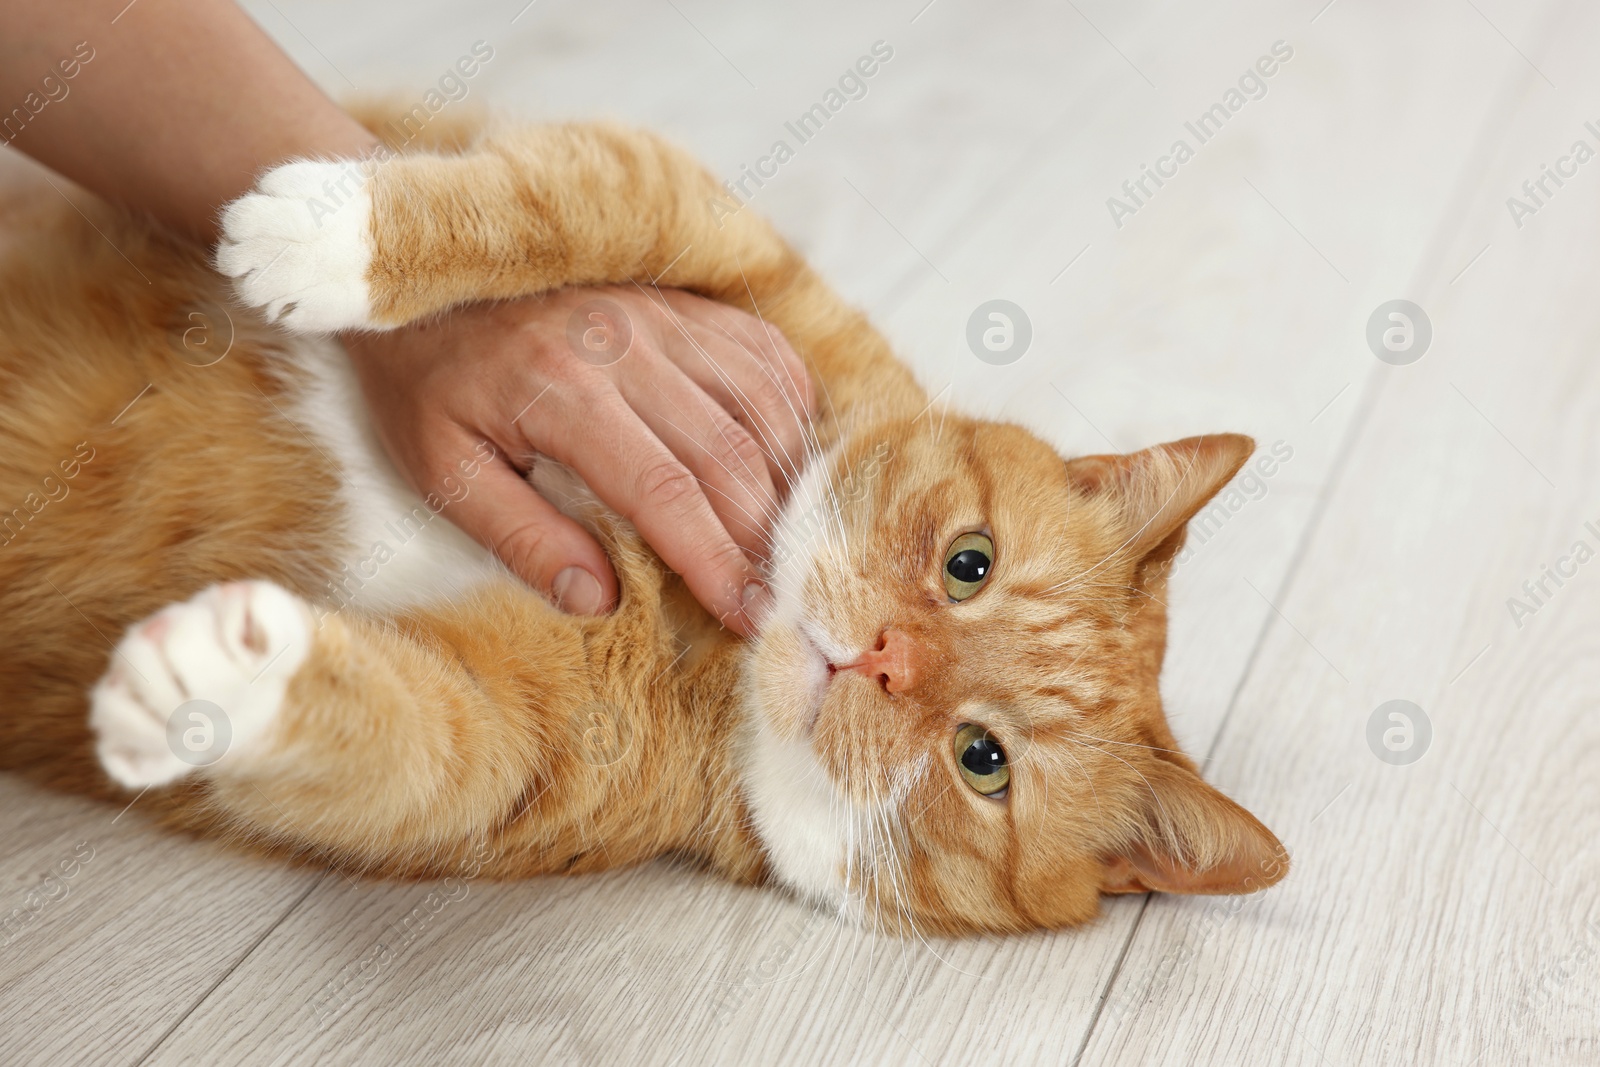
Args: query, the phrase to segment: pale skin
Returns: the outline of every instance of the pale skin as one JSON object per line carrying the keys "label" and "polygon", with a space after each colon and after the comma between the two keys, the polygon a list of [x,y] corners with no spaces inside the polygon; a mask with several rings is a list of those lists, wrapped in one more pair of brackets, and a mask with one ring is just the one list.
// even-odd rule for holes
{"label": "pale skin", "polygon": [[[474,491],[448,510],[448,517],[493,551],[519,576],[571,612],[596,615],[615,606],[618,581],[600,545],[525,483],[520,473],[534,451],[571,465],[607,505],[630,520],[711,614],[742,635],[754,631],[768,600],[757,566],[786,484],[800,458],[813,396],[802,362],[779,332],[742,311],[674,290],[614,288],[567,291],[456,310],[433,323],[344,337],[381,438],[403,475],[426,494],[487,439],[499,457],[476,477]],[[105,199],[145,212],[177,231],[211,244],[221,206],[248,191],[262,171],[293,158],[355,158],[373,151],[378,141],[318,89],[247,15],[227,0],[98,0],[67,4],[0,0],[0,108],[22,107],[31,93],[50,102],[2,135],[14,147]],[[605,367],[577,357],[567,337],[574,308],[597,297],[611,301],[627,318],[634,339],[625,357]],[[94,55],[66,80],[58,64],[86,41]]]}

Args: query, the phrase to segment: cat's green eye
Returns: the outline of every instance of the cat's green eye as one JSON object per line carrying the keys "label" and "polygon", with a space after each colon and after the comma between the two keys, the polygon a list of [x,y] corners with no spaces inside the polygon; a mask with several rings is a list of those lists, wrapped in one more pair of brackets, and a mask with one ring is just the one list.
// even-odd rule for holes
{"label": "cat's green eye", "polygon": [[954,744],[954,754],[963,779],[976,791],[985,796],[1000,800],[1009,785],[1010,777],[1008,761],[1003,748],[983,727],[971,724],[959,727]]}
{"label": "cat's green eye", "polygon": [[994,546],[990,537],[980,533],[966,533],[956,538],[947,550],[943,571],[944,586],[951,599],[959,602],[967,599],[976,593],[987,579],[993,568]]}

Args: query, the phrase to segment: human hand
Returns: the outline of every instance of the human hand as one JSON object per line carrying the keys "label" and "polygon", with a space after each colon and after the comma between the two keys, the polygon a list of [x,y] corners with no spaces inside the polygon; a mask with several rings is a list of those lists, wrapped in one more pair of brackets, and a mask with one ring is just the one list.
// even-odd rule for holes
{"label": "human hand", "polygon": [[611,287],[574,289],[458,310],[446,318],[385,333],[352,334],[345,338],[381,439],[402,473],[422,493],[436,491],[483,439],[499,453],[475,476],[476,491],[451,504],[446,516],[498,555],[512,571],[570,612],[593,615],[610,609],[618,595],[615,575],[602,549],[584,529],[537,494],[517,467],[537,452],[571,466],[609,507],[628,519],[708,611],[732,629],[749,635],[760,620],[768,596],[751,557],[764,557],[766,536],[788,480],[800,467],[813,390],[804,366],[780,332],[743,311],[681,291]]}

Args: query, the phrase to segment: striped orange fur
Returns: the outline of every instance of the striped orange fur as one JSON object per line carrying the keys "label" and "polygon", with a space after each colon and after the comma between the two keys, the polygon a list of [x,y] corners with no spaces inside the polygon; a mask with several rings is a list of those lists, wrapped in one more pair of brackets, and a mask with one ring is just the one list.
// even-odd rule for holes
{"label": "striped orange fur", "polygon": [[[741,642],[710,620],[629,526],[573,486],[568,506],[604,543],[623,591],[612,616],[571,618],[501,572],[457,593],[384,608],[329,609],[328,596],[351,552],[341,465],[296,420],[309,342],[233,305],[227,356],[204,367],[179,342],[194,307],[230,306],[228,290],[198,251],[104,205],[77,213],[26,190],[4,204],[0,337],[0,504],[12,518],[0,551],[0,763],[56,788],[127,800],[96,758],[118,739],[89,729],[90,688],[133,684],[134,663],[111,651],[138,636],[158,645],[178,617],[158,610],[214,590],[219,620],[243,603],[238,641],[262,642],[244,580],[265,580],[292,593],[308,643],[260,737],[148,794],[136,809],[178,828],[224,835],[254,848],[384,876],[444,875],[488,845],[490,877],[592,871],[678,853],[741,881],[777,883],[890,930],[962,933],[1060,927],[1092,918],[1104,892],[1251,892],[1287,872],[1283,847],[1257,820],[1202,780],[1165,725],[1158,684],[1165,643],[1167,575],[1189,518],[1234,475],[1254,445],[1233,434],[1189,439],[1127,455],[1065,459],[1021,427],[926,412],[928,400],[884,340],[752,212],[711,212],[716,185],[689,157],[650,135],[599,124],[463,131],[366,168],[369,327],[402,325],[462,303],[604,282],[673,285],[756,312],[781,328],[809,365],[824,400],[807,471],[779,523],[772,581],[777,607],[758,639]],[[1011,782],[1000,799],[978,793],[962,775],[954,738],[974,723],[1005,751]],[[993,543],[992,569],[974,595],[955,603],[943,581],[953,539],[976,531]],[[549,487],[568,476],[530,461]]]}

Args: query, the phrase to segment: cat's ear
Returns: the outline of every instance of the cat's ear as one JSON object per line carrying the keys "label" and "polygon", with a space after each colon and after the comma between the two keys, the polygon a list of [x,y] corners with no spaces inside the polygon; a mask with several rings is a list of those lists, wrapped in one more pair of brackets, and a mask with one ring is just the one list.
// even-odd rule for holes
{"label": "cat's ear", "polygon": [[1289,856],[1280,842],[1259,820],[1187,768],[1161,759],[1143,769],[1148,788],[1142,787],[1141,827],[1130,841],[1106,858],[1101,890],[1107,894],[1155,891],[1182,894],[1243,894],[1276,884],[1288,872]]}
{"label": "cat's ear", "polygon": [[1068,480],[1078,491],[1112,509],[1126,542],[1126,551],[1138,560],[1163,547],[1175,553],[1188,520],[1229,482],[1254,451],[1254,440],[1242,434],[1220,434],[1192,437],[1127,454],[1089,455],[1066,462]]}

